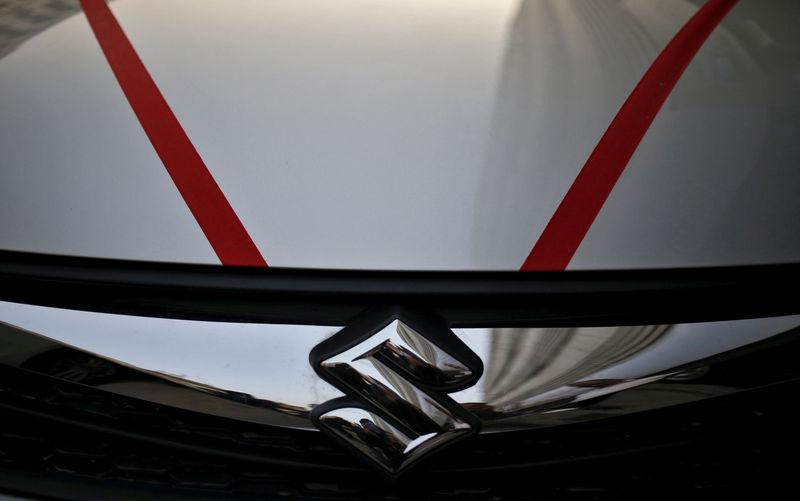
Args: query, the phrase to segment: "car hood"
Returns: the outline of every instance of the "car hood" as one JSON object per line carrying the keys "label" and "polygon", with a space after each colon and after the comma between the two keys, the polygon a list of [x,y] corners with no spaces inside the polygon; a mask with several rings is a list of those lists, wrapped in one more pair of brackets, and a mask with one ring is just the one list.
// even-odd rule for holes
{"label": "car hood", "polygon": [[[115,0],[110,7],[169,106],[255,244],[270,266],[312,268],[518,270],[618,111],[660,52],[704,1],[463,0],[409,1],[369,0]],[[800,257],[800,34],[800,3],[790,0],[740,0],[710,35],[670,93],[570,261],[569,269],[706,266],[788,262]],[[162,163],[115,78],[78,2],[10,1],[0,11],[0,103],[0,248],[60,254],[193,263],[220,263]]]}

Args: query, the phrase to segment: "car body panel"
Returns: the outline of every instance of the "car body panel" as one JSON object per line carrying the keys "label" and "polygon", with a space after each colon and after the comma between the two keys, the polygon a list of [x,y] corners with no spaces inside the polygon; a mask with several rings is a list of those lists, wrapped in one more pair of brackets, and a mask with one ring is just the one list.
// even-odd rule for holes
{"label": "car body panel", "polygon": [[[317,1],[239,0],[224,4],[210,0],[116,0],[109,5],[159,88],[265,259],[276,267],[382,269],[517,270],[613,117],[655,57],[703,2],[680,0],[659,1],[591,2],[561,0],[397,2],[378,0]],[[797,2],[740,0],[698,52],[653,123],[570,264],[570,269],[737,265],[796,261],[800,251],[800,215],[797,129],[800,122],[799,36],[792,28],[800,17]],[[219,262],[159,160],[120,89],[82,12],[76,13],[31,37],[0,59],[0,147],[4,157],[0,177],[0,248],[95,257],[198,263]]]}

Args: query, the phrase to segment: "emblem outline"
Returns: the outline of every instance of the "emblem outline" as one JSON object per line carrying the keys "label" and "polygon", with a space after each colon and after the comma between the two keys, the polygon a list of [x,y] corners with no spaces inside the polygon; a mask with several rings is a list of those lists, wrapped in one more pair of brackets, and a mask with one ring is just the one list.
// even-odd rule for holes
{"label": "emblem outline", "polygon": [[[335,334],[316,345],[309,353],[309,361],[316,374],[322,379],[346,394],[323,403],[311,409],[310,417],[314,426],[373,468],[392,478],[397,478],[432,455],[480,432],[481,420],[450,397],[449,393],[459,391],[475,385],[483,374],[483,362],[471,349],[452,332],[443,319],[401,306],[372,308],[358,316]],[[410,461],[398,470],[388,469],[330,430],[319,420],[324,414],[341,408],[353,408],[375,413],[394,427],[402,429],[409,426],[382,412],[364,398],[352,393],[349,388],[322,367],[324,362],[366,341],[395,321],[400,321],[415,331],[426,340],[464,364],[470,371],[469,375],[454,383],[432,385],[401,372],[396,372],[471,428],[451,438],[446,442]]]}

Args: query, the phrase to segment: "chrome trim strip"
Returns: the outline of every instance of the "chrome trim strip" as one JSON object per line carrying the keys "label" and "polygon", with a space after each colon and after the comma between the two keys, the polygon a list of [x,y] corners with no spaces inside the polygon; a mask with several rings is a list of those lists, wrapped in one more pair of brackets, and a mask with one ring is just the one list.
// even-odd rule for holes
{"label": "chrome trim strip", "polygon": [[[476,385],[453,393],[449,396],[482,420],[482,433],[558,425],[639,411],[723,394],[799,377],[800,369],[776,363],[769,371],[747,371],[746,361],[774,343],[781,343],[783,352],[800,349],[800,338],[796,332],[780,335],[800,325],[800,315],[746,320],[656,326],[454,329],[456,336],[481,358],[486,371]],[[63,355],[49,359],[43,354],[52,353],[84,357],[83,369],[94,377],[77,381],[103,390],[186,409],[248,421],[302,429],[314,429],[307,415],[312,408],[343,394],[315,375],[306,358],[311,349],[340,328],[299,325],[224,323],[116,315],[0,302],[0,357],[0,363],[66,379],[77,377]],[[731,357],[737,364],[734,369],[720,369]],[[104,374],[110,363],[115,369],[113,378]]]}

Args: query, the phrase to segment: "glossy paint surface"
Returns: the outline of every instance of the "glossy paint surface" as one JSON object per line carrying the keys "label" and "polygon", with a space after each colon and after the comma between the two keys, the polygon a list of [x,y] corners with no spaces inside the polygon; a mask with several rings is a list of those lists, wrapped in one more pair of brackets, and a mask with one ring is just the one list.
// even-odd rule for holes
{"label": "glossy paint surface", "polygon": [[[482,433],[562,424],[616,415],[720,395],[771,382],[740,364],[736,372],[725,372],[707,359],[766,340],[800,325],[799,316],[671,325],[617,327],[454,329],[455,334],[481,359],[485,372],[475,385],[448,396],[482,420]],[[96,386],[107,391],[243,420],[313,430],[308,411],[344,394],[317,376],[308,361],[308,354],[315,346],[341,329],[334,327],[189,321],[94,313],[0,302],[2,325],[0,364],[26,367],[25,362],[66,346],[87,356],[122,364],[128,371],[121,380],[100,381]],[[388,385],[392,382],[363,359],[341,363],[358,365],[358,370]],[[385,333],[388,340],[403,338],[401,331]],[[38,365],[36,370],[53,375],[46,366]],[[780,377],[791,377],[794,367]]]}
{"label": "glossy paint surface", "polygon": [[[617,110],[661,50],[703,1],[439,0],[434,2],[235,0],[222,5],[212,0],[115,0],[110,7],[175,114],[263,256],[272,266],[386,269],[518,269]],[[670,95],[569,265],[570,269],[732,265],[797,261],[800,256],[800,205],[799,201],[800,47],[800,5],[790,0],[740,0],[704,44]],[[126,102],[77,2],[68,2],[24,40],[4,43],[0,65],[0,248],[37,252],[180,262],[219,263]],[[0,11],[0,23],[14,24],[20,5]]]}

